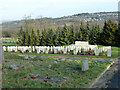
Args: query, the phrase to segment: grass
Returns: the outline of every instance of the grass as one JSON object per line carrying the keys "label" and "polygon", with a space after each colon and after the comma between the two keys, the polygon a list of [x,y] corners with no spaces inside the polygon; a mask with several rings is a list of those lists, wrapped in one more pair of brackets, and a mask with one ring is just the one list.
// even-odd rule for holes
{"label": "grass", "polygon": [[[82,72],[81,69],[67,69],[61,65],[70,65],[77,66],[81,67],[81,60],[76,60],[62,59],[58,61],[56,62],[58,62],[54,67],[53,69],[49,69],[48,67],[50,63],[53,67],[54,63],[53,62],[59,59],[51,58],[45,59],[41,59],[44,61],[40,61],[36,59],[34,60],[24,60],[24,57],[20,56],[19,56],[16,54],[12,54],[6,53],[5,59],[5,63],[3,64],[2,77],[2,82],[3,88],[82,88],[87,87],[102,71],[112,62],[108,61],[103,61],[105,62],[97,61],[89,61],[89,70],[85,72]],[[32,80],[22,80],[21,78],[30,74],[38,74],[43,75],[54,76],[67,77],[68,79],[68,80],[60,85],[55,84],[51,84],[43,82]],[[16,63],[24,66],[25,66],[25,68],[21,68],[17,70],[10,69],[9,66]]]}
{"label": "grass", "polygon": [[2,43],[3,46],[16,46],[16,43]]}

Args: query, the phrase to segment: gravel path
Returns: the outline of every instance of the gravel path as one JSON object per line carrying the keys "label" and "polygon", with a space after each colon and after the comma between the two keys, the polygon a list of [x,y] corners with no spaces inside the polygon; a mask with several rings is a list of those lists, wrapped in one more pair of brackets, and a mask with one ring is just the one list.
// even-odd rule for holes
{"label": "gravel path", "polygon": [[117,60],[116,60],[114,64],[110,66],[110,68],[103,74],[99,80],[97,80],[97,82],[91,87],[94,88],[105,88],[105,90],[108,90],[110,88],[115,88],[119,90],[120,90],[120,58]]}
{"label": "gravel path", "polygon": [[113,75],[107,82],[105,87],[106,89],[111,88],[119,88],[119,90],[120,90],[120,59],[119,57],[118,62],[116,62],[116,67],[115,71]]}

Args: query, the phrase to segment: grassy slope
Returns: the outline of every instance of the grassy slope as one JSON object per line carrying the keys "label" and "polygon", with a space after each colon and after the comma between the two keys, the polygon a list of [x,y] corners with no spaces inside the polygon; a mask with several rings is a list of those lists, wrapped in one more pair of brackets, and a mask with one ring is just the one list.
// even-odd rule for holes
{"label": "grassy slope", "polygon": [[[90,84],[92,80],[94,80],[108,65],[112,62],[106,62],[108,61],[103,62],[97,61],[89,61],[89,70],[83,73],[81,70],[82,69],[64,69],[66,68],[62,66],[63,64],[66,65],[80,66],[81,68],[81,61],[79,60],[67,60],[63,59],[59,61],[58,61],[57,65],[58,67],[54,69],[48,69],[48,65],[50,64],[53,65],[53,61],[57,59],[53,58],[47,59],[42,59],[45,61],[33,60],[23,60],[23,57],[12,54],[5,56],[6,61],[3,66],[2,78],[3,82],[3,88],[10,88],[8,87],[15,88],[49,88],[55,88],[59,87],[70,88],[81,88],[85,87],[89,84]],[[50,84],[43,82],[36,81],[30,80],[21,80],[22,77],[29,75],[30,74],[39,74],[43,75],[54,76],[67,77],[68,79],[69,80],[60,85],[54,84]],[[25,66],[25,68],[21,68],[18,70],[13,70],[9,68],[10,65],[16,63],[18,63]]]}

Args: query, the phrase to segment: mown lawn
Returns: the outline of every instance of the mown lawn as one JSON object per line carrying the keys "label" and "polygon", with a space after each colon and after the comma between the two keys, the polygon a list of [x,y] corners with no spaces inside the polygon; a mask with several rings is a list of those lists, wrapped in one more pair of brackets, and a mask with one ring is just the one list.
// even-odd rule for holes
{"label": "mown lawn", "polygon": [[3,46],[16,46],[16,43],[2,43]]}
{"label": "mown lawn", "polygon": [[[17,56],[17,54],[7,54],[6,52],[5,57],[5,61],[3,65],[2,76],[2,82],[3,88],[80,88],[87,87],[102,71],[112,62],[108,61],[89,61],[89,70],[85,72],[82,72],[81,69],[74,69],[72,68],[68,69],[62,65],[69,65],[81,67],[81,60],[72,60],[66,59],[68,60],[62,59],[48,58],[50,59],[41,58],[42,60],[41,62],[39,59],[29,60],[24,60],[24,57],[22,56]],[[67,79],[66,81],[60,84],[53,83],[53,84],[48,83],[43,81],[43,82],[36,80],[32,80],[30,79],[26,80],[22,80],[23,77],[30,75],[31,74],[37,74],[49,76],[53,76],[66,77]],[[9,67],[13,64],[19,64],[20,66],[24,66],[24,68],[20,68],[17,70],[12,69]],[[48,68],[48,67],[51,63],[52,67],[53,68]],[[57,60],[57,64],[53,63],[56,59]]]}

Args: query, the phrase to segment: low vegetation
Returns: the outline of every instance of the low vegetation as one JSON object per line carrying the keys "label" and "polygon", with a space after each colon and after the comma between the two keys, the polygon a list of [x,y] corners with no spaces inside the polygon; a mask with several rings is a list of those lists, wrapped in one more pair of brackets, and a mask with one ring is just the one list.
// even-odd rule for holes
{"label": "low vegetation", "polygon": [[[63,59],[50,58],[44,59],[46,58],[41,58],[37,57],[34,59],[25,60],[24,57],[25,56],[20,56],[13,54],[6,53],[5,56],[5,61],[2,68],[3,69],[2,74],[2,78],[3,88],[80,88],[87,87],[102,71],[112,62],[108,61],[89,61],[89,70],[84,72],[81,71],[81,60],[77,60]],[[31,75],[35,75],[33,74],[43,75],[48,77],[52,76],[57,77],[55,76],[61,77],[66,79],[67,80],[59,84],[53,83],[49,83],[46,81],[45,80],[41,81],[34,79],[37,77],[32,77],[28,79],[22,79]],[[15,70],[10,68],[11,64],[12,66],[14,64],[19,64],[21,67]],[[77,69],[69,67],[64,67],[68,65],[71,66],[76,66],[80,68],[78,69]],[[49,65],[51,65],[51,68],[48,68]],[[55,60],[58,63],[54,63]]]}

